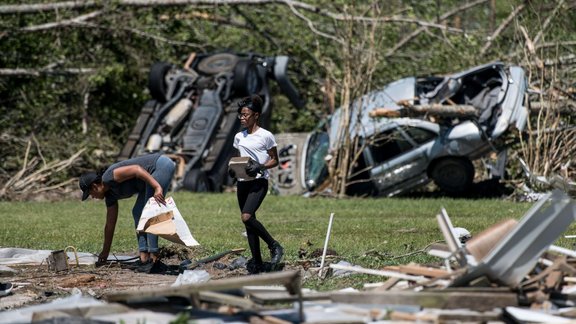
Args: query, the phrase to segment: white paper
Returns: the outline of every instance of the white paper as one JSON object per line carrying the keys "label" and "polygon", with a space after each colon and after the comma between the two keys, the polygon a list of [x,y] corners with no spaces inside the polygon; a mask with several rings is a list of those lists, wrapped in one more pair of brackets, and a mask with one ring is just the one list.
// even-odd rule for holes
{"label": "white paper", "polygon": [[[148,200],[148,201],[144,208],[139,222],[137,227],[137,231],[155,234],[172,242],[182,244],[188,246],[196,246],[200,245],[193,237],[189,228],[179,211],[172,197],[166,198],[166,205],[159,205],[153,197]],[[173,226],[164,226],[163,231],[170,227],[171,231],[158,232],[154,231],[153,228],[146,226],[153,217],[167,213],[171,213],[173,217],[166,222],[171,222]]]}

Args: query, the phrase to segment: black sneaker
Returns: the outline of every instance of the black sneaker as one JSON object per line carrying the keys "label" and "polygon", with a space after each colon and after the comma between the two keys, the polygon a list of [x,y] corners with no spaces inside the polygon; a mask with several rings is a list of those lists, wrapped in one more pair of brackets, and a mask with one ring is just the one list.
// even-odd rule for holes
{"label": "black sneaker", "polygon": [[161,261],[160,260],[156,260],[158,261],[154,262],[152,267],[149,272],[151,274],[164,274],[170,270],[168,266]]}
{"label": "black sneaker", "polygon": [[151,274],[162,274],[166,273],[169,269],[169,267],[165,264],[159,260],[155,261],[157,262],[149,262],[136,269],[137,272],[139,272]]}
{"label": "black sneaker", "polygon": [[269,249],[270,249],[271,257],[271,263],[274,265],[279,264],[282,259],[284,254],[284,250],[280,243],[276,241],[273,244]]}
{"label": "black sneaker", "polygon": [[250,259],[246,264],[246,268],[249,274],[258,274],[262,272],[264,272],[264,265],[261,263],[256,263],[255,264],[254,259]]}
{"label": "black sneaker", "polygon": [[134,270],[148,263],[150,263],[150,261],[148,261],[144,262],[139,259],[137,261],[128,263],[123,263],[121,264],[121,268],[125,269]]}
{"label": "black sneaker", "polygon": [[275,263],[265,263],[265,272],[272,272],[281,271],[283,270],[285,265],[284,262],[280,262],[282,263],[273,264]]}
{"label": "black sneaker", "polygon": [[152,268],[153,264],[153,262],[147,262],[138,267],[134,269],[134,271],[139,272],[145,273],[149,273],[151,268]]}

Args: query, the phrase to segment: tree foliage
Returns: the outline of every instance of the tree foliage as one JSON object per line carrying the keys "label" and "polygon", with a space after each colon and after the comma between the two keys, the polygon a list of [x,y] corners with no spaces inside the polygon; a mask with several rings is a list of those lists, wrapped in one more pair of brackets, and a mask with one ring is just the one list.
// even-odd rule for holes
{"label": "tree foliage", "polygon": [[[74,7],[56,7],[60,1],[27,1],[5,0],[0,7],[0,138],[2,142],[0,153],[1,168],[5,175],[19,169],[27,139],[34,135],[47,158],[64,158],[87,146],[80,168],[108,162],[118,152],[149,94],[146,86],[149,67],[156,61],[183,63],[191,52],[203,53],[223,49],[231,49],[242,52],[255,51],[265,55],[289,55],[292,59],[290,74],[307,101],[307,110],[298,111],[279,95],[275,99],[273,131],[308,131],[335,108],[368,91],[403,76],[445,73],[496,60],[525,65],[544,90],[546,81],[561,73],[563,80],[574,80],[574,60],[576,3],[563,0],[526,1],[516,0],[435,0],[347,1],[343,0],[273,1],[198,1],[162,2],[92,1],[76,2]],[[100,147],[109,153],[95,159],[93,152]],[[70,69],[90,69],[91,73],[77,73]],[[16,69],[24,69],[32,73],[7,73]]]}

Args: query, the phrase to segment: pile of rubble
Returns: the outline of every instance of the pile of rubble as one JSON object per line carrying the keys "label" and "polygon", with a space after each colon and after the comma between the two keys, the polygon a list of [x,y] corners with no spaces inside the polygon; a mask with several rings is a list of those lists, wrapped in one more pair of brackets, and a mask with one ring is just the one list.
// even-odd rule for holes
{"label": "pile of rubble", "polygon": [[[240,276],[193,283],[148,285],[123,291],[112,291],[96,298],[75,295],[50,303],[4,312],[0,318],[0,323],[41,321],[62,317],[84,321],[138,323],[163,323],[193,320],[197,323],[359,323],[393,321],[439,322],[525,322],[559,323],[576,321],[576,252],[553,244],[571,224],[576,216],[576,203],[562,191],[557,190],[545,195],[519,220],[505,220],[470,238],[454,227],[446,211],[442,210],[436,217],[446,244],[434,244],[428,249],[428,253],[439,258],[441,266],[427,266],[416,264],[390,266],[377,270],[336,263],[313,269],[289,268],[284,271],[251,276]],[[374,274],[388,279],[378,284],[366,284],[363,290],[349,289],[337,291],[317,292],[302,288],[302,276],[330,276],[337,272]]]}

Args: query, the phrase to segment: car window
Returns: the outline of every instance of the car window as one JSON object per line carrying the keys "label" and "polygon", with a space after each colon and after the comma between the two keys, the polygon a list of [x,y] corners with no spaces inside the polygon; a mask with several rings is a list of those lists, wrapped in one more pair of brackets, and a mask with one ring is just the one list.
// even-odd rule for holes
{"label": "car window", "polygon": [[414,127],[404,127],[403,129],[414,141],[415,142],[420,145],[428,142],[432,140],[437,136],[435,133],[425,129]]}
{"label": "car window", "polygon": [[370,149],[374,164],[378,164],[393,158],[404,152],[411,150],[413,147],[410,143],[401,133],[398,129],[393,129],[374,136],[368,144],[368,148]]}
{"label": "car window", "polygon": [[313,190],[318,185],[322,183],[328,177],[328,170],[325,159],[329,149],[329,137],[327,133],[323,132],[318,133],[313,133],[308,140],[308,146],[306,151],[305,164],[305,180],[304,178],[305,184],[309,190]]}

